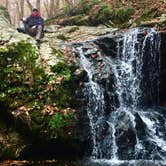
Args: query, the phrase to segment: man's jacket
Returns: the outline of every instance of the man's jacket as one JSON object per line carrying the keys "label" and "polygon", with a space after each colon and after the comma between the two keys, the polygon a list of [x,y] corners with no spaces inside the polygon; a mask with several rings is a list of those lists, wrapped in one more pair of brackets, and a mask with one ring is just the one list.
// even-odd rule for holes
{"label": "man's jacket", "polygon": [[30,16],[26,19],[25,23],[30,27],[37,25],[42,25],[44,28],[44,20],[41,16],[37,17]]}

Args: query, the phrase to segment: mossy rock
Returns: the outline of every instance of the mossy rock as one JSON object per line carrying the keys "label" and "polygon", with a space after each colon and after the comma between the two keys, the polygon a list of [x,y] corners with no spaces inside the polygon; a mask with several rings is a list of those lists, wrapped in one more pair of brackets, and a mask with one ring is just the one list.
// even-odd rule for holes
{"label": "mossy rock", "polygon": [[63,34],[60,34],[56,36],[58,40],[59,39],[65,41],[66,41],[71,38],[67,37]]}
{"label": "mossy rock", "polygon": [[80,29],[79,28],[78,26],[74,26],[70,28],[67,32],[68,33],[72,33]]}

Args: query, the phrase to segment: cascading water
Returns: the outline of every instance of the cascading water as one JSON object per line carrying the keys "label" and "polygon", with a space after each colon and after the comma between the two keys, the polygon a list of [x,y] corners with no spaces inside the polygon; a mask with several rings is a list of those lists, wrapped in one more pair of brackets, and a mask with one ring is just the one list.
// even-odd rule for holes
{"label": "cascading water", "polygon": [[95,159],[132,160],[144,159],[148,160],[159,159],[166,160],[166,133],[165,118],[156,107],[158,103],[159,83],[159,78],[160,60],[159,56],[160,42],[160,36],[154,29],[138,29],[136,28],[124,33],[125,34],[116,39],[116,57],[105,55],[104,50],[102,51],[96,43],[94,44],[86,43],[75,46],[74,51],[79,57],[81,66],[84,68],[88,75],[89,81],[85,83],[84,94],[87,102],[86,109],[89,120],[91,131],[92,144],[91,157]]}
{"label": "cascading water", "polygon": [[84,54],[81,49],[79,50],[80,54],[80,61],[82,65],[87,73],[89,78],[89,82],[85,85],[86,87],[84,91],[85,95],[87,98],[88,103],[87,104],[87,113],[89,118],[91,130],[93,145],[92,155],[95,156],[99,156],[101,155],[101,151],[100,151],[102,147],[98,144],[98,139],[100,139],[98,134],[97,131],[99,127],[100,129],[100,123],[102,122],[104,107],[104,99],[103,92],[99,85],[93,81],[93,79],[94,69],[92,65],[84,55]]}

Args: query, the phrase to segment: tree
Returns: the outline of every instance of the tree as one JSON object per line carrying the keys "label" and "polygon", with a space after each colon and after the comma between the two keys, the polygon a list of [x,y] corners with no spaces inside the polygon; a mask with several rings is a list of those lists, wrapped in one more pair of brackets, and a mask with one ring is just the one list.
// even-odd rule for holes
{"label": "tree", "polygon": [[8,10],[8,6],[9,2],[8,0],[5,0],[5,6]]}
{"label": "tree", "polygon": [[29,0],[26,0],[27,3],[30,10],[31,12],[33,10],[33,6]]}
{"label": "tree", "polygon": [[21,20],[24,16],[24,0],[15,0],[16,5],[17,9],[18,20]]}
{"label": "tree", "polygon": [[54,16],[55,10],[55,0],[51,0],[50,3],[50,17],[52,18]]}
{"label": "tree", "polygon": [[48,19],[50,16],[49,4],[48,0],[46,0],[44,1],[44,5],[47,15]]}
{"label": "tree", "polygon": [[20,15],[22,19],[24,16],[24,0],[21,0],[20,3]]}
{"label": "tree", "polygon": [[41,0],[36,0],[36,6],[40,11]]}

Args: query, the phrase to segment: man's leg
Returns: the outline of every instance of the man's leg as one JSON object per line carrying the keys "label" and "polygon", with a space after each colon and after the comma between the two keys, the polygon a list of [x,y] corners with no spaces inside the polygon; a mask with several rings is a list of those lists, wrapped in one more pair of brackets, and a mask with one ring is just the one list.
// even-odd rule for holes
{"label": "man's leg", "polygon": [[25,33],[31,35],[31,31],[29,25],[27,23],[23,22],[24,24]]}
{"label": "man's leg", "polygon": [[37,29],[36,40],[39,40],[40,41],[42,37],[42,32],[43,28],[40,24],[38,27],[37,25]]}
{"label": "man's leg", "polygon": [[32,32],[30,27],[29,27],[27,23],[23,22],[24,26],[25,27],[19,28],[17,28],[17,31],[22,33],[29,34],[31,36],[32,36]]}
{"label": "man's leg", "polygon": [[39,49],[40,49],[40,41],[42,37],[42,33],[43,27],[40,25],[38,26],[37,27],[36,40],[36,44]]}

